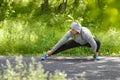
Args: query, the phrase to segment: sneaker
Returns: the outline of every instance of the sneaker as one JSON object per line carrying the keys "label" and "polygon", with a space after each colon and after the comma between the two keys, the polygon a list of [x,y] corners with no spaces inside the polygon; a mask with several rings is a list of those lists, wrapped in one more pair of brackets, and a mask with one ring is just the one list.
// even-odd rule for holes
{"label": "sneaker", "polygon": [[41,60],[43,60],[47,59],[48,55],[47,54],[43,54],[45,55],[42,55]]}
{"label": "sneaker", "polygon": [[93,59],[95,60],[99,60],[99,56],[95,56],[94,54]]}

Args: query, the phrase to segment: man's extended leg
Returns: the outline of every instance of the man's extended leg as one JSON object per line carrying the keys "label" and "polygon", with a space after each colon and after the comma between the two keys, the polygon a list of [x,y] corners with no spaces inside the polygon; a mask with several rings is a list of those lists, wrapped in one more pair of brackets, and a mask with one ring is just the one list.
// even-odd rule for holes
{"label": "man's extended leg", "polygon": [[45,53],[41,58],[43,60],[44,60],[48,57],[47,56],[53,55],[62,51],[72,48],[81,46],[78,42],[77,44],[74,40],[70,40],[64,44],[54,52],[51,51],[51,50],[47,52],[46,51],[46,55]]}
{"label": "man's extended leg", "polygon": [[77,47],[82,46],[80,44],[75,42],[74,40],[71,40],[69,41],[64,44],[54,52],[51,54],[55,54],[68,49]]}

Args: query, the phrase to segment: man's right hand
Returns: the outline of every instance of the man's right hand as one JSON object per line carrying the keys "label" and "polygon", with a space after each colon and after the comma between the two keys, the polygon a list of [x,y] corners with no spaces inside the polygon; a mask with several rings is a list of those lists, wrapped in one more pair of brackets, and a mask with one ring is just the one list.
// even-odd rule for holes
{"label": "man's right hand", "polygon": [[53,52],[54,51],[50,50],[46,52],[48,56],[51,56]]}

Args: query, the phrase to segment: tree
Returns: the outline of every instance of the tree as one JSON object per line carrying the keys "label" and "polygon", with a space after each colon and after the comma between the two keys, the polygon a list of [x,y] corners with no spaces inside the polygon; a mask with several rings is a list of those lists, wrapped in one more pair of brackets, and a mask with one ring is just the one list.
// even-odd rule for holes
{"label": "tree", "polygon": [[41,5],[41,9],[43,12],[49,9],[49,0],[44,0],[44,1]]}
{"label": "tree", "polygon": [[12,0],[6,1],[8,0],[1,0],[0,3],[0,21],[4,20],[4,19],[9,17],[14,13],[13,6],[13,1]]}
{"label": "tree", "polygon": [[79,1],[81,0],[74,0],[74,4],[73,2],[74,6],[78,7],[79,5]]}
{"label": "tree", "polygon": [[67,6],[67,0],[66,1],[64,0],[63,1],[58,7],[58,10],[61,11],[65,12],[64,11],[66,10]]}

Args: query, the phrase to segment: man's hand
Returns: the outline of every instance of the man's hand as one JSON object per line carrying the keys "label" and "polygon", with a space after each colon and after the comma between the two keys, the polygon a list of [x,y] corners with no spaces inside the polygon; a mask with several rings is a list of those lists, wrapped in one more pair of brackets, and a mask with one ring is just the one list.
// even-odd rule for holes
{"label": "man's hand", "polygon": [[92,53],[96,56],[98,56],[98,52],[96,52]]}
{"label": "man's hand", "polygon": [[99,60],[98,53],[99,52],[94,52],[93,59],[98,60]]}
{"label": "man's hand", "polygon": [[54,51],[50,50],[46,52],[48,56],[51,56],[53,52]]}

